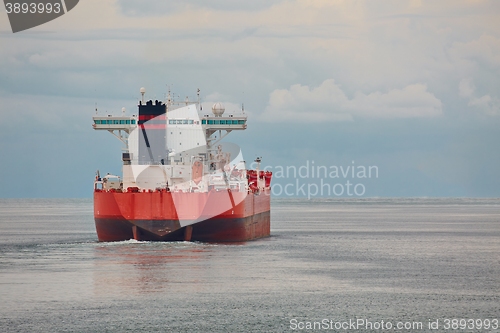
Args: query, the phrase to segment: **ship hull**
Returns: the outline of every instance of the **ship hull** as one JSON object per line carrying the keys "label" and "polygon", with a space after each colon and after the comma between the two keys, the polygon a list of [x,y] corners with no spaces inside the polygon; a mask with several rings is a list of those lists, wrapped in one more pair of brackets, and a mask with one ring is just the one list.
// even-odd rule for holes
{"label": "ship hull", "polygon": [[258,195],[225,191],[213,191],[206,193],[185,193],[157,192],[125,193],[101,191],[95,191],[94,196],[94,214],[96,229],[99,241],[120,241],[132,239],[148,241],[181,241],[185,240],[211,242],[240,242],[270,236],[270,197],[268,193],[262,193]]}

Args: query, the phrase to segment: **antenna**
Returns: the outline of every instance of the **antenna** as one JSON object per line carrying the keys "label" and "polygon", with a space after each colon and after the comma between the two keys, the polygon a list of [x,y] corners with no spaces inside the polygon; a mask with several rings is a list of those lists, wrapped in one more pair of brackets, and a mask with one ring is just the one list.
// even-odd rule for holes
{"label": "antenna", "polygon": [[242,113],[244,113],[244,102],[245,98],[244,91],[242,91],[242,100],[243,98],[242,105]]}
{"label": "antenna", "polygon": [[141,86],[140,91],[142,97],[141,98],[142,104],[144,104],[144,95],[146,91],[144,87],[142,87]]}
{"label": "antenna", "polygon": [[198,87],[197,92],[198,105],[200,106],[200,111],[203,110],[202,108],[200,96],[200,91],[201,91]]}
{"label": "antenna", "polygon": [[96,116],[98,114],[97,103],[98,102],[95,102],[95,106]]}

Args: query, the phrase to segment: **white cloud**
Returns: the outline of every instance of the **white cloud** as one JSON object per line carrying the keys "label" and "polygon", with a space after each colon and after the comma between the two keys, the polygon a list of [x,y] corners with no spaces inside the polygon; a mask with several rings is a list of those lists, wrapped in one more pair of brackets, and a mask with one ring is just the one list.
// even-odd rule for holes
{"label": "white cloud", "polygon": [[462,79],[459,84],[459,95],[464,98],[469,98],[473,95],[475,90],[475,86],[473,84],[471,79]]}
{"label": "white cloud", "polygon": [[496,115],[500,115],[500,102],[499,98],[491,97],[488,93],[480,97],[476,96],[476,88],[471,79],[462,79],[459,84],[459,93],[460,97],[468,99],[468,106],[485,114],[492,116]]}
{"label": "white cloud", "polygon": [[386,92],[377,91],[367,94],[357,91],[352,98],[348,97],[338,84],[332,79],[328,79],[317,87],[304,86],[299,84],[293,85],[288,89],[276,89],[270,95],[268,105],[265,111],[259,118],[263,121],[272,121],[277,120],[295,122],[314,122],[352,120],[358,117],[375,118],[402,118],[425,117],[434,117],[442,114],[442,102],[428,91],[425,84],[413,84],[400,89],[393,89]]}
{"label": "white cloud", "polygon": [[458,58],[465,59],[472,62],[479,62],[497,69],[500,65],[500,38],[488,35],[483,35],[477,39],[471,40],[467,42],[458,42],[454,43],[450,50],[452,55]]}
{"label": "white cloud", "polygon": [[255,11],[264,9],[270,7],[276,3],[283,1],[284,0],[263,0],[241,1],[211,0],[210,1],[204,0],[165,1],[149,2],[147,7],[144,3],[134,0],[118,0],[118,3],[123,12],[130,16],[156,16],[168,14],[184,10],[191,7],[204,8],[225,11]]}

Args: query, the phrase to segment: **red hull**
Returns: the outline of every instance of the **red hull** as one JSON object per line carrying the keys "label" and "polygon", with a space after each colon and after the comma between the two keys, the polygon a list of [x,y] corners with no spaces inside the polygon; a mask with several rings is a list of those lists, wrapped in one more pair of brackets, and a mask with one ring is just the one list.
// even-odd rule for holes
{"label": "red hull", "polygon": [[152,192],[130,193],[94,191],[94,214],[97,233],[99,241],[119,241],[133,239],[159,241],[171,241],[186,240],[216,242],[234,242],[245,241],[263,237],[270,235],[270,193],[262,193],[258,195],[235,192],[221,191],[213,191],[206,193],[192,193],[157,191]]}

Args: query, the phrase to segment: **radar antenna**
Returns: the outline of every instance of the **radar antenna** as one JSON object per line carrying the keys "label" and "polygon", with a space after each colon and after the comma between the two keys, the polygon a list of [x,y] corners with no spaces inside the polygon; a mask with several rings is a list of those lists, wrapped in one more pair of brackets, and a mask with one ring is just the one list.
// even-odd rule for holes
{"label": "radar antenna", "polygon": [[144,87],[141,87],[140,89],[141,97],[142,95],[141,99],[141,103],[144,104],[144,96],[146,91]]}

